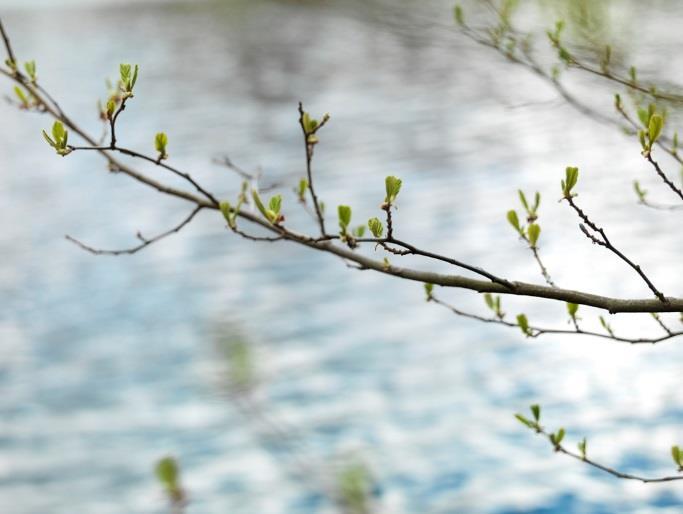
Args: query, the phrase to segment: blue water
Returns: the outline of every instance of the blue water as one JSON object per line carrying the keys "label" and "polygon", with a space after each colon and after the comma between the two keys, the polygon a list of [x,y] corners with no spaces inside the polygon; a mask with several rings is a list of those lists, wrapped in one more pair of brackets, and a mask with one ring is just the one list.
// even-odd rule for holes
{"label": "blue water", "polygon": [[[156,459],[171,453],[180,461],[191,513],[339,513],[329,491],[339,465],[350,460],[363,460],[375,476],[375,511],[397,513],[680,513],[681,486],[621,482],[557,455],[511,416],[538,401],[550,428],[566,426],[570,445],[588,435],[590,455],[608,464],[651,475],[673,474],[668,447],[681,443],[680,345],[635,348],[597,340],[551,337],[526,342],[519,333],[460,319],[423,300],[422,286],[348,268],[338,259],[289,244],[255,244],[227,234],[219,214],[203,213],[182,233],[131,257],[93,257],[64,240],[65,233],[106,249],[134,245],[137,229],[149,235],[175,224],[188,207],[105,171],[96,155],[54,156],[38,135],[52,120],[0,105],[0,431],[0,513],[152,513],[169,511],[152,471]],[[356,221],[379,214],[384,175],[396,174],[405,180],[396,221],[401,237],[518,279],[540,281],[533,260],[505,223],[505,212],[517,204],[517,187],[544,192],[542,252],[557,283],[618,296],[647,296],[646,288],[613,258],[585,241],[567,207],[556,202],[563,168],[573,163],[585,170],[580,200],[671,295],[683,294],[678,267],[682,238],[677,217],[637,208],[630,185],[636,177],[664,201],[670,200],[642,161],[636,143],[575,113],[534,77],[462,38],[451,28],[450,2],[188,2],[71,2],[62,6],[10,1],[1,13],[21,58],[36,59],[43,82],[90,131],[100,133],[94,105],[121,61],[138,62],[142,70],[136,96],[120,123],[125,145],[150,151],[154,132],[167,130],[172,162],[188,169],[223,197],[234,198],[240,181],[210,160],[221,152],[289,192],[304,171],[295,104],[302,99],[312,113],[332,113],[316,155],[317,185],[328,206],[351,203]],[[221,342],[246,340],[256,358],[257,385],[246,399],[230,392]],[[505,299],[505,311],[564,327],[564,305]],[[648,316],[616,317],[610,320],[620,333],[651,333],[659,329]],[[301,230],[315,230],[293,196],[285,194],[287,222]],[[438,292],[464,309],[484,314],[482,298],[468,292]],[[612,90],[570,78],[609,113]],[[597,312],[583,311],[584,324],[597,328]],[[682,15],[671,8],[668,24]],[[159,169],[148,174],[168,180]]]}

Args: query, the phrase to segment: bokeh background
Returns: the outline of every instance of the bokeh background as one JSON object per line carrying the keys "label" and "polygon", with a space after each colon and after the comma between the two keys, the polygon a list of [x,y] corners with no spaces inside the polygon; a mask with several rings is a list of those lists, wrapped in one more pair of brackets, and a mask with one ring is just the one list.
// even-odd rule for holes
{"label": "bokeh background", "polygon": [[[340,513],[328,490],[340,463],[357,460],[372,470],[377,513],[679,513],[683,496],[680,485],[645,485],[620,481],[559,456],[512,417],[532,403],[542,403],[548,427],[566,426],[570,445],[586,434],[593,457],[623,470],[655,475],[674,473],[668,447],[682,443],[681,348],[675,343],[641,349],[598,340],[554,337],[526,341],[520,333],[460,319],[423,299],[422,285],[349,269],[340,260],[289,244],[267,245],[240,240],[227,232],[219,215],[205,212],[182,233],[131,257],[95,257],[66,242],[65,233],[106,249],[132,246],[137,229],[151,235],[180,221],[188,207],[105,171],[98,156],[78,154],[58,159],[39,136],[52,120],[0,105],[0,511],[8,514],[163,513],[169,508],[153,473],[154,462],[169,453],[178,459],[190,500],[187,513]],[[462,37],[453,26],[451,1],[268,1],[1,0],[0,11],[21,60],[37,59],[40,80],[85,127],[99,134],[96,100],[106,98],[105,78],[115,78],[120,61],[141,64],[136,96],[123,116],[119,130],[125,146],[151,151],[154,132],[167,131],[172,162],[189,170],[225,198],[235,196],[240,180],[210,159],[225,152],[244,169],[260,170],[285,193],[285,213],[292,226],[314,228],[289,193],[305,170],[295,105],[302,99],[311,112],[333,114],[316,154],[316,184],[328,206],[351,203],[356,222],[378,214],[385,175],[396,174],[405,181],[396,218],[400,237],[517,279],[541,281],[530,255],[505,222],[505,211],[517,206],[517,189],[543,192],[541,252],[558,284],[618,296],[648,296],[636,275],[584,239],[571,212],[557,202],[564,166],[581,166],[580,200],[622,248],[640,262],[667,295],[682,295],[680,217],[637,207],[630,182],[637,178],[663,201],[671,200],[640,156],[637,142],[576,112],[536,77]],[[625,60],[669,81],[680,78],[680,3],[622,1],[608,4],[607,34],[617,42]],[[249,348],[256,384],[247,398],[229,388],[230,347]],[[565,327],[565,305],[505,299],[505,311]],[[610,113],[614,90],[570,73],[569,82],[588,102]],[[611,317],[618,334],[653,333],[660,330],[649,316]],[[541,33],[558,15],[551,6],[530,2],[527,22]],[[438,291],[460,307],[484,313],[483,300],[474,293]],[[596,327],[598,313],[582,309],[585,326]]]}

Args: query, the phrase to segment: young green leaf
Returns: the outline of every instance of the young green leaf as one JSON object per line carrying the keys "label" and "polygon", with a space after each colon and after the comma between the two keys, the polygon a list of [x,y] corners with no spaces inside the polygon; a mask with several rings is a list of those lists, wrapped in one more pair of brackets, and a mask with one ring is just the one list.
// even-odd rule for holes
{"label": "young green leaf", "polygon": [[661,135],[664,124],[664,121],[662,116],[658,114],[653,114],[650,118],[648,127],[649,147],[651,148]]}
{"label": "young green leaf", "polygon": [[434,287],[434,285],[430,283],[425,283],[424,286],[425,293],[428,301],[429,300],[433,297],[432,296]]}
{"label": "young green leaf", "polygon": [[270,198],[269,203],[269,210],[273,212],[274,214],[279,215],[281,211],[282,200],[282,196],[279,194]]}
{"label": "young green leaf", "polygon": [[72,150],[68,146],[68,133],[61,121],[55,121],[52,127],[52,137],[51,139],[43,129],[43,135],[46,140],[56,151],[58,155],[65,156],[69,154]]}
{"label": "young green leaf", "polygon": [[515,418],[528,428],[536,428],[536,427],[535,423],[527,419],[527,418],[520,414],[515,414]]}
{"label": "young green leaf", "polygon": [[529,336],[532,334],[531,330],[529,326],[528,320],[525,314],[521,314],[517,315],[517,322],[524,335]]}
{"label": "young green leaf", "polygon": [[113,117],[116,110],[117,105],[115,99],[111,98],[107,101],[106,110],[106,116],[108,120],[112,120]]}
{"label": "young green leaf", "polygon": [[540,405],[536,404],[530,405],[530,409],[534,418],[534,420],[538,423],[540,420],[541,409]]}
{"label": "young green leaf", "polygon": [[318,121],[310,117],[309,113],[304,112],[302,116],[302,123],[304,131],[308,136],[314,133],[318,126]]}
{"label": "young green leaf", "polygon": [[386,194],[385,203],[390,205],[394,203],[400,191],[402,183],[401,179],[394,176],[387,176],[385,180]]}
{"label": "young green leaf", "polygon": [[155,148],[159,155],[160,159],[164,159],[168,158],[167,150],[168,138],[165,132],[160,132],[155,135]]}
{"label": "young green leaf", "polygon": [[267,213],[267,211],[263,203],[262,202],[258,193],[256,190],[252,190],[252,197],[254,201],[254,203],[259,211],[266,219],[270,219]]}
{"label": "young green leaf", "polygon": [[52,134],[56,142],[60,142],[65,137],[66,131],[63,125],[60,121],[55,121],[52,128]]}
{"label": "young green leaf", "polygon": [[679,468],[683,467],[683,450],[680,449],[679,446],[672,446],[671,451],[672,458]]}
{"label": "young green leaf", "polygon": [[231,229],[236,229],[236,211],[234,211],[230,203],[226,201],[222,201],[219,206],[220,210]]}
{"label": "young green leaf", "polygon": [[346,232],[351,221],[352,211],[350,206],[343,205],[339,205],[338,208],[339,225],[343,233]]}
{"label": "young green leaf", "polygon": [[565,429],[561,427],[557,433],[557,436],[556,438],[558,446],[561,443],[564,438],[565,434]]}
{"label": "young green leaf", "polygon": [[368,226],[371,232],[375,238],[381,238],[383,233],[384,228],[382,222],[378,218],[374,217],[368,220]]}
{"label": "young green leaf", "polygon": [[36,76],[36,66],[35,59],[31,61],[25,62],[24,67],[31,81],[31,82],[35,82],[37,77]]}
{"label": "young green leaf", "polygon": [[161,459],[157,462],[155,470],[157,478],[168,492],[172,492],[179,489],[179,468],[176,460],[172,457],[166,457]]}
{"label": "young green leaf", "polygon": [[463,26],[465,23],[464,19],[464,15],[462,7],[459,4],[454,7],[454,18],[457,24],[461,26]]}
{"label": "young green leaf", "polygon": [[138,77],[139,67],[136,63],[135,67],[131,76],[131,64],[120,64],[120,80],[123,91],[127,97],[132,97],[132,92]]}
{"label": "young green leaf", "polygon": [[557,448],[559,448],[563,439],[564,439],[565,433],[565,432],[564,428],[559,428],[558,432],[550,434],[549,438],[553,445]]}
{"label": "young green leaf", "polygon": [[637,180],[633,182],[634,190],[638,198],[640,203],[643,203],[646,199],[647,194],[647,190],[642,189],[639,182]]}
{"label": "young green leaf", "polygon": [[566,170],[565,179],[561,183],[564,197],[568,198],[572,195],[571,191],[578,182],[579,170],[577,167],[567,167]]}
{"label": "young green leaf", "polygon": [[18,98],[20,102],[22,108],[27,109],[30,105],[29,98],[19,86],[15,86],[14,89],[15,94]]}
{"label": "young green leaf", "polygon": [[631,66],[629,70],[629,74],[631,83],[632,85],[636,85],[637,83],[637,71],[635,67],[636,66]]}
{"label": "young green leaf", "polygon": [[607,322],[603,316],[599,316],[599,320],[603,328],[607,331],[610,336],[614,337],[614,333],[611,327]]}
{"label": "young green leaf", "polygon": [[298,197],[300,202],[305,202],[305,197],[308,186],[308,182],[306,178],[302,178],[299,182],[297,192]]}
{"label": "young green leaf", "polygon": [[486,304],[491,310],[495,310],[494,302],[493,297],[490,293],[485,293],[484,295],[484,299]]}
{"label": "young green leaf", "polygon": [[130,90],[132,91],[136,83],[138,78],[139,66],[136,64],[134,69],[133,76],[131,81]]}
{"label": "young green leaf", "polygon": [[568,313],[571,318],[575,318],[578,311],[579,305],[575,303],[569,303],[569,302],[565,305],[567,305],[567,309]]}
{"label": "young green leaf", "polygon": [[534,201],[534,205],[532,209],[532,214],[536,214],[537,213],[540,206],[541,198],[541,194],[538,192],[535,193]]}
{"label": "young green leaf", "polygon": [[529,225],[527,231],[528,233],[529,243],[532,248],[535,248],[537,244],[541,231],[540,225],[533,223]]}
{"label": "young green leaf", "polygon": [[518,194],[520,199],[520,201],[528,214],[532,213],[531,212],[527,201],[525,195],[522,190],[518,190]]}
{"label": "young green leaf", "polygon": [[577,444],[582,459],[586,460],[587,441],[585,437]]}
{"label": "young green leaf", "polygon": [[365,225],[358,225],[353,231],[353,233],[354,237],[359,238],[363,238],[365,234],[366,229]]}
{"label": "young green leaf", "polygon": [[42,134],[47,143],[52,147],[56,149],[57,147],[55,141],[52,140],[45,130],[42,130]]}
{"label": "young green leaf", "polygon": [[520,235],[524,235],[520,224],[519,218],[515,210],[511,210],[507,212],[507,220]]}

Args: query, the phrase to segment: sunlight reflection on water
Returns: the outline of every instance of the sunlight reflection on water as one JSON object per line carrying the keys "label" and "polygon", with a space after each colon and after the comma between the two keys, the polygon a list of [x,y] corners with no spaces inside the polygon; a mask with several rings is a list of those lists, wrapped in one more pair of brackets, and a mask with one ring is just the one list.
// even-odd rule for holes
{"label": "sunlight reflection on water", "polygon": [[[655,475],[669,470],[668,446],[679,441],[683,404],[678,391],[681,350],[674,345],[635,349],[593,340],[551,338],[528,343],[517,334],[461,320],[423,301],[421,285],[349,270],[338,260],[289,245],[266,247],[224,236],[222,220],[208,212],[182,234],[129,258],[94,258],[63,241],[64,232],[103,247],[129,246],[137,229],[150,234],[184,216],[186,207],[105,173],[97,157],[77,155],[58,161],[37,136],[47,119],[0,108],[0,213],[5,221],[0,239],[0,506],[12,514],[55,513],[164,512],[164,504],[150,468],[166,452],[179,456],[192,503],[187,512],[280,513],[337,511],[315,478],[347,452],[368,459],[380,483],[382,512],[545,513],[678,512],[678,488],[618,482],[550,454],[546,444],[521,430],[511,414],[534,402],[543,403],[549,426],[567,425],[571,441],[587,435],[595,458]],[[386,173],[398,174],[405,181],[397,221],[402,237],[519,279],[539,281],[531,258],[503,221],[505,211],[516,205],[517,187],[544,192],[542,252],[558,283],[619,296],[645,296],[648,291],[605,252],[587,244],[565,206],[555,202],[562,169],[572,163],[584,169],[581,201],[672,295],[682,294],[683,280],[670,272],[678,262],[682,239],[677,218],[634,209],[631,182],[636,177],[659,192],[633,142],[576,114],[532,76],[471,45],[451,31],[449,2],[355,10],[347,6],[265,2],[136,7],[77,7],[45,13],[9,2],[5,21],[22,56],[37,59],[44,82],[90,130],[99,131],[92,100],[104,94],[103,80],[122,60],[141,63],[139,91],[121,123],[126,145],[148,149],[154,131],[168,131],[172,158],[222,195],[234,196],[239,186],[234,176],[210,164],[210,157],[222,152],[292,189],[302,171],[302,151],[296,127],[296,101],[303,99],[311,111],[333,113],[317,155],[317,184],[329,206],[352,202],[356,221],[376,215]],[[279,440],[227,398],[213,336],[224,323],[245,331],[258,347],[261,381],[257,399],[269,416],[290,427],[293,440]],[[506,311],[553,323],[564,316],[564,306],[506,300]],[[613,320],[621,332],[649,331],[653,321],[646,316]],[[466,309],[480,309],[482,302],[475,294],[452,292],[443,294]],[[290,197],[286,198],[288,223],[302,228],[309,225]],[[610,107],[612,91],[593,88],[594,102]],[[595,313],[584,312],[585,322],[594,324]]]}

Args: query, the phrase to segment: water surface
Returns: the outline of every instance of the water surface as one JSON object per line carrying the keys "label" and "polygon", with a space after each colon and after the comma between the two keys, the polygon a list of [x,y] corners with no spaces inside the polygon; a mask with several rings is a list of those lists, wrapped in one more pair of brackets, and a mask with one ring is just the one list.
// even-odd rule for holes
{"label": "water surface", "polygon": [[[396,513],[663,513],[680,511],[680,486],[646,486],[611,479],[553,454],[545,442],[524,431],[511,415],[535,402],[543,404],[549,428],[565,425],[571,442],[587,435],[592,456],[609,464],[644,474],[672,474],[668,448],[681,441],[680,348],[673,344],[640,349],[597,340],[553,337],[526,342],[519,333],[459,319],[424,300],[421,285],[346,268],[340,260],[289,244],[259,245],[230,236],[217,213],[204,213],[182,233],[131,257],[94,257],[63,240],[66,233],[105,249],[133,245],[137,229],[151,235],[181,220],[189,207],[106,172],[97,156],[77,154],[58,160],[38,136],[51,120],[0,106],[0,257],[0,508],[11,514],[87,512],[91,514],[165,512],[167,506],[150,470],[157,458],[168,453],[178,456],[192,501],[188,513],[337,513],[326,492],[325,474],[349,454],[367,462],[376,477],[378,511]],[[465,40],[451,26],[450,2],[194,2],[188,3],[77,1],[63,3],[3,1],[3,17],[22,59],[36,58],[43,82],[90,131],[99,131],[94,102],[105,95],[104,77],[113,77],[119,62],[138,62],[142,69],[137,94],[120,123],[125,145],[150,151],[154,132],[168,132],[172,162],[189,170],[223,197],[234,197],[240,185],[235,175],[210,163],[221,152],[290,191],[304,171],[295,104],[302,99],[311,112],[333,114],[316,154],[316,183],[328,206],[350,203],[357,221],[380,214],[384,175],[395,174],[405,180],[396,221],[401,237],[516,279],[540,281],[534,262],[503,219],[508,208],[517,207],[517,188],[544,192],[542,252],[558,284],[619,296],[646,297],[649,291],[614,258],[585,241],[567,207],[556,202],[564,166],[582,167],[581,202],[672,296],[683,293],[678,265],[682,238],[677,217],[637,208],[630,187],[635,177],[669,201],[631,140],[576,113],[535,77]],[[247,337],[258,356],[260,384],[255,395],[256,411],[242,408],[228,393],[217,337]],[[565,305],[505,299],[505,311],[565,326]],[[621,333],[658,330],[648,315],[611,319]],[[284,202],[288,223],[305,230],[315,229],[291,193]],[[463,308],[483,313],[483,299],[465,291],[439,293]],[[609,113],[612,90],[577,80],[576,84]],[[650,15],[649,27],[674,27],[682,12],[676,4],[663,16]],[[675,39],[662,37],[656,47],[676,65]],[[597,327],[597,312],[585,311],[585,324]],[[274,433],[272,424],[287,428],[287,440]],[[629,3],[631,16],[638,19],[643,9]],[[173,181],[152,167],[149,175]]]}

